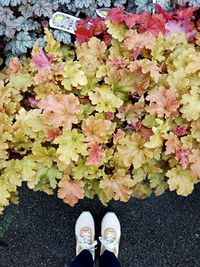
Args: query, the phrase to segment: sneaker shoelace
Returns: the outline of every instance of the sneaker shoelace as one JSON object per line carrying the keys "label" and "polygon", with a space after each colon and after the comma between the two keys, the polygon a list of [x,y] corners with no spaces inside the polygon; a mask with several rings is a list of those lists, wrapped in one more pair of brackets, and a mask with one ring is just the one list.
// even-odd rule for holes
{"label": "sneaker shoelace", "polygon": [[90,233],[89,231],[85,231],[82,235],[82,236],[78,241],[82,249],[86,249],[92,251],[93,251],[97,248],[95,248],[97,244],[97,243],[96,239],[92,244],[89,244],[90,240]]}
{"label": "sneaker shoelace", "polygon": [[111,252],[113,252],[113,251],[115,247],[118,243],[118,241],[116,240],[114,240],[114,236],[113,233],[109,232],[106,235],[106,239],[102,238],[104,237],[99,237],[99,239],[101,243],[105,248],[107,250]]}

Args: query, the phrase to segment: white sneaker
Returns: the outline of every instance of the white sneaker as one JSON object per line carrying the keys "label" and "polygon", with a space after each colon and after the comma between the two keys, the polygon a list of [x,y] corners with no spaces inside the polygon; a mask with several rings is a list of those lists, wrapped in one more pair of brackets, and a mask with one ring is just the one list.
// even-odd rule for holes
{"label": "white sneaker", "polygon": [[97,245],[97,241],[94,240],[95,232],[94,220],[93,217],[90,212],[82,212],[78,219],[77,219],[75,227],[76,241],[77,241],[76,248],[76,255],[78,255],[82,250],[86,249],[90,251],[94,261],[95,257],[95,246]]}
{"label": "white sneaker", "polygon": [[118,257],[119,249],[119,245],[121,234],[121,228],[120,223],[116,215],[112,212],[108,212],[104,217],[102,221],[101,230],[101,235],[102,235],[99,239],[101,243],[101,249],[100,253],[102,256],[102,253],[106,250],[107,250],[114,253],[116,257]]}

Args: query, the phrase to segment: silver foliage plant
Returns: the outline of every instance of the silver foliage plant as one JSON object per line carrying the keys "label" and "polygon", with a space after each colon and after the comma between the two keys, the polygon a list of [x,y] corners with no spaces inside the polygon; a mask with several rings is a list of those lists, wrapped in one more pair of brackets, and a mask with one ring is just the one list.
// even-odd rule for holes
{"label": "silver foliage plant", "polygon": [[[96,9],[104,7],[108,8],[111,7],[118,7],[125,6],[126,10],[129,12],[139,13],[143,11],[148,11],[152,12],[153,8],[153,0],[0,0],[0,56],[4,56],[8,58],[11,56],[19,56],[28,52],[37,39],[39,43],[42,47],[44,43],[43,37],[44,33],[44,28],[49,26],[48,22],[52,15],[56,11],[60,11],[77,16],[82,18],[87,17],[92,17],[96,16]],[[182,6],[200,6],[200,0],[155,0],[159,4],[167,11],[176,7],[177,5]],[[58,30],[51,30],[56,39],[61,41],[66,44],[71,44],[71,35],[65,32]]]}

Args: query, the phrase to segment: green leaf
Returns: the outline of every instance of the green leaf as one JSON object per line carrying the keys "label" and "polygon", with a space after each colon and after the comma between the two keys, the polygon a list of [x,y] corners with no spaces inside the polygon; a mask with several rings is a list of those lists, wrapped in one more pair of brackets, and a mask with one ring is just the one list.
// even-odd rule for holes
{"label": "green leaf", "polygon": [[9,86],[14,88],[15,89],[25,91],[33,84],[33,78],[31,74],[19,73],[18,74],[12,75],[10,78],[9,82]]}
{"label": "green leaf", "polygon": [[49,168],[43,168],[41,169],[37,172],[37,176],[39,180],[39,184],[37,185],[35,189],[37,190],[37,186],[38,188],[41,184],[45,184],[50,183],[51,188],[55,189],[57,186],[57,179],[61,178],[62,176],[62,174],[55,165],[53,165]]}

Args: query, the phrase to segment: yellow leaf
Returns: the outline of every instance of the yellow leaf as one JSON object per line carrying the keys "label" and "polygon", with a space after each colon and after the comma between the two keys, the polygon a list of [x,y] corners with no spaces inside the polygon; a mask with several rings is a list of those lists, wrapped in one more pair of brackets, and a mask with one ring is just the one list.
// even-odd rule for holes
{"label": "yellow leaf", "polygon": [[28,87],[30,87],[33,83],[33,79],[31,74],[21,73],[16,73],[18,74],[14,74],[10,77],[9,86],[15,88],[13,89],[17,89],[19,92],[19,90],[26,91]]}
{"label": "yellow leaf", "polygon": [[69,62],[71,61],[67,62],[66,62],[63,74],[64,80],[63,78],[62,84],[65,88],[65,89],[69,91],[72,90],[72,87],[78,87],[79,85],[84,86],[87,84],[87,79],[85,75],[83,70],[81,70],[81,65],[75,62]]}
{"label": "yellow leaf", "polygon": [[95,37],[93,37],[87,42],[85,42],[82,44],[77,43],[77,47],[76,51],[77,59],[87,68],[94,73],[95,72],[97,71],[98,67],[102,65],[104,63],[105,57],[105,52],[107,48],[107,47],[104,42]]}
{"label": "yellow leaf", "polygon": [[197,120],[200,118],[200,87],[192,87],[190,93],[184,94],[181,101],[182,107],[180,110],[182,114],[182,117],[188,120],[188,121]]}
{"label": "yellow leaf", "polygon": [[112,37],[116,39],[121,42],[124,40],[125,36],[127,30],[124,24],[125,23],[120,23],[116,25],[111,22],[112,21],[107,20],[105,23],[108,28],[108,33],[112,35]]}
{"label": "yellow leaf", "polygon": [[127,135],[126,137],[119,140],[119,145],[117,146],[117,150],[116,154],[127,167],[130,167],[132,163],[135,169],[139,168],[151,158],[153,157],[153,150],[149,149],[150,148],[145,147],[145,141],[139,134],[135,133],[131,134],[133,135]]}
{"label": "yellow leaf", "polygon": [[53,36],[46,27],[45,30],[45,36],[44,38],[47,43],[47,45],[45,47],[45,51],[48,53],[53,53],[59,56],[63,55],[62,54],[62,52],[60,48],[60,42],[55,40]]}
{"label": "yellow leaf", "polygon": [[77,129],[72,129],[74,130],[67,130],[63,132],[63,134],[58,137],[54,140],[54,143],[59,144],[59,146],[57,150],[58,157],[60,161],[62,161],[67,165],[68,165],[73,161],[77,162],[80,156],[81,155],[86,156],[88,152],[87,151],[87,144],[85,143],[85,139],[84,135],[78,132]]}
{"label": "yellow leaf", "polygon": [[34,142],[32,150],[33,155],[32,158],[37,162],[42,164],[42,166],[44,166],[51,167],[51,166],[54,160],[55,162],[57,158],[56,155],[56,149],[52,147],[48,148],[42,146],[40,142],[36,141],[37,142]]}
{"label": "yellow leaf", "polygon": [[195,137],[198,142],[200,142],[200,119],[196,121],[193,121],[191,124],[191,133],[193,137]]}
{"label": "yellow leaf", "polygon": [[107,141],[109,133],[109,129],[110,129],[112,124],[111,121],[102,119],[97,119],[93,116],[91,116],[84,121],[83,121],[82,125],[82,129],[87,141],[90,142],[94,142],[101,143]]}
{"label": "yellow leaf", "polygon": [[178,166],[173,168],[166,173],[166,175],[169,179],[167,181],[168,185],[169,183],[169,188],[171,191],[176,190],[178,195],[186,196],[190,194],[193,190],[194,189],[194,185],[197,181],[197,178],[193,175],[191,170],[185,169],[178,165]]}
{"label": "yellow leaf", "polygon": [[94,89],[93,91],[88,93],[90,99],[93,105],[96,105],[95,109],[99,112],[115,112],[116,108],[120,108],[118,107],[122,106],[123,102],[119,97],[114,94],[114,93],[108,85],[103,85],[103,86],[95,88]]}

